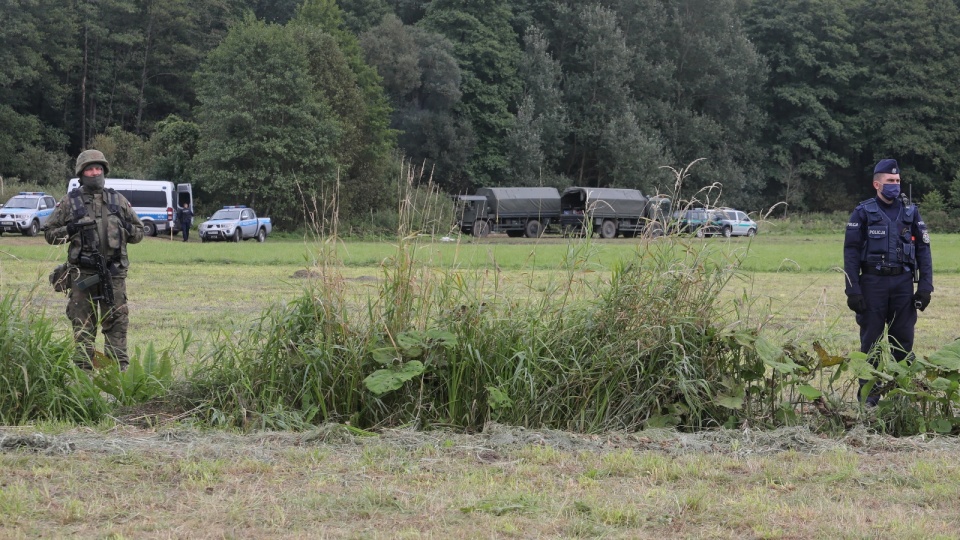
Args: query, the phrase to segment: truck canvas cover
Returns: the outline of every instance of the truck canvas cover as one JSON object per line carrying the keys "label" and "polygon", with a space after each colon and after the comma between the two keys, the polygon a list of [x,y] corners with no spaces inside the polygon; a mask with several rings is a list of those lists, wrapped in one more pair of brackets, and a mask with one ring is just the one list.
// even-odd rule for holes
{"label": "truck canvas cover", "polygon": [[580,209],[585,210],[594,217],[637,217],[644,216],[648,200],[640,191],[633,189],[603,188],[571,187],[566,189],[561,197],[563,210]]}
{"label": "truck canvas cover", "polygon": [[500,215],[516,214],[525,216],[530,215],[560,215],[560,196],[557,188],[547,187],[512,187],[501,188],[477,188],[476,196],[486,196],[491,205],[491,210]]}

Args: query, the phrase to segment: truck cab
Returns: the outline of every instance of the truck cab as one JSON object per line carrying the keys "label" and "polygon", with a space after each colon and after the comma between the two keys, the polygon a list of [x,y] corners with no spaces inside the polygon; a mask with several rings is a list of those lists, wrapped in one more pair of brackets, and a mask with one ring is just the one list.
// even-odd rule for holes
{"label": "truck cab", "polygon": [[5,232],[16,232],[28,236],[36,236],[49,219],[53,212],[57,201],[50,195],[43,192],[20,192],[0,207],[0,236]]}
{"label": "truck cab", "polygon": [[565,234],[579,235],[599,232],[600,237],[606,239],[615,238],[618,234],[630,238],[644,233],[654,237],[664,236],[663,224],[670,208],[670,199],[662,197],[647,198],[637,189],[570,187],[562,192],[560,224]]}
{"label": "truck cab", "polygon": [[457,212],[460,229],[462,233],[479,237],[488,236],[490,229],[487,219],[488,214],[486,197],[477,195],[463,195],[458,198],[457,205]]}
{"label": "truck cab", "polygon": [[559,222],[560,206],[560,196],[558,190],[552,187],[493,187],[477,189],[475,195],[463,195],[458,198],[458,226],[463,233],[479,237],[485,236],[491,232],[505,233],[511,237],[539,238],[548,228]]}

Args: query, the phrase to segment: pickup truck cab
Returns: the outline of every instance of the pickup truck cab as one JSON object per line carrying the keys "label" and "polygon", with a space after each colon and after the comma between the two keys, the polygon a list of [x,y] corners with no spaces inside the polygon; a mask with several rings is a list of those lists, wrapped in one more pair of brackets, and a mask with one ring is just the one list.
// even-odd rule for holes
{"label": "pickup truck cab", "polygon": [[13,232],[20,233],[26,236],[36,236],[49,219],[53,212],[57,201],[50,195],[43,192],[20,192],[0,207],[0,236],[5,232]]}
{"label": "pickup truck cab", "polygon": [[227,240],[235,242],[254,238],[259,242],[263,242],[272,229],[270,218],[258,218],[252,208],[240,205],[238,206],[226,206],[215,212],[210,219],[200,224],[199,231],[201,242],[221,240]]}

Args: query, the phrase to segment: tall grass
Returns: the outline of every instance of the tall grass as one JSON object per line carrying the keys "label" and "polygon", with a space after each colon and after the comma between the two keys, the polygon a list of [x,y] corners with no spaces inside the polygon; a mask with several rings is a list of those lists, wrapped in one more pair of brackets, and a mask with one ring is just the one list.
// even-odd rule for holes
{"label": "tall grass", "polygon": [[117,364],[98,353],[95,364],[106,363],[108,367],[92,372],[82,370],[75,366],[76,345],[70,335],[63,332],[41,311],[37,311],[34,297],[35,289],[22,296],[16,292],[0,295],[0,424],[20,424],[42,421],[63,421],[89,424],[100,422],[118,406],[134,405],[166,395],[173,382],[173,361],[169,350],[156,350],[151,344],[143,354],[138,350],[131,356],[130,367],[126,372],[120,372]]}
{"label": "tall grass", "polygon": [[22,303],[18,294],[6,294],[0,298],[0,421],[4,424],[20,424],[28,422],[50,420],[63,420],[81,422],[98,422],[108,410],[106,402],[100,398],[98,389],[91,379],[75,367],[73,362],[74,346],[69,337],[59,335],[54,326],[44,315],[33,310],[28,298]]}
{"label": "tall grass", "polygon": [[[411,168],[397,181],[400,219],[394,255],[383,262],[381,286],[362,309],[346,305],[334,250],[321,248],[316,269],[318,278],[295,302],[269,310],[256,324],[232,334],[223,331],[189,377],[190,387],[183,397],[213,423],[286,429],[322,421],[348,422],[360,428],[390,425],[451,426],[474,431],[490,419],[518,425],[589,431],[636,429],[650,425],[677,425],[696,428],[762,417],[773,419],[784,407],[780,394],[786,384],[810,373],[738,315],[747,312],[749,303],[720,297],[725,285],[737,274],[741,258],[719,253],[710,243],[648,240],[625,257],[608,282],[580,279],[591,268],[594,251],[589,237],[570,242],[564,278],[541,284],[532,272],[525,295],[502,289],[495,259],[488,270],[462,271],[455,262],[437,270],[418,250],[426,249],[412,225],[438,223],[428,206],[417,205],[416,173]],[[336,242],[334,234],[323,242],[324,247]]]}

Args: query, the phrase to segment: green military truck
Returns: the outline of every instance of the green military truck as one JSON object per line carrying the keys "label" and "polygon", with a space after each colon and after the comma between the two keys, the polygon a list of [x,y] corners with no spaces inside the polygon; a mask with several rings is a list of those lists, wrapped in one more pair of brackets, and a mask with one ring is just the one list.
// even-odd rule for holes
{"label": "green military truck", "polygon": [[474,195],[463,195],[458,198],[458,226],[462,233],[480,237],[486,236],[492,232],[502,232],[511,237],[522,237],[535,238],[540,236],[550,227],[558,225],[560,216],[560,194],[556,188],[548,187],[495,187],[493,188],[479,188]]}
{"label": "green military truck", "polygon": [[669,215],[670,199],[663,197],[646,197],[637,189],[569,187],[562,193],[560,201],[561,208],[560,225],[565,235],[579,235],[598,232],[601,238],[615,238],[618,234],[628,237],[647,235],[654,237],[663,236],[665,217]]}

